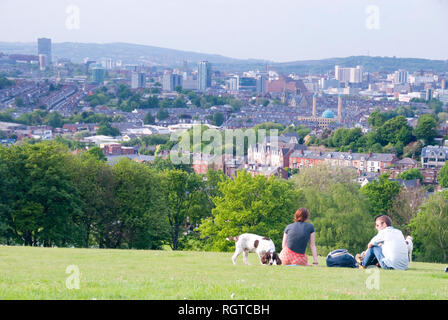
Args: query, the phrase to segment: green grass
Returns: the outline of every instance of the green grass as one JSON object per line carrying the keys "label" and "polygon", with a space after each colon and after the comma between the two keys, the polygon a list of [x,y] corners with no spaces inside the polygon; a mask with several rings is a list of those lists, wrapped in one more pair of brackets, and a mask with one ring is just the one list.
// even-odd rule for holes
{"label": "green grass", "polygon": [[[448,299],[448,273],[444,273],[445,265],[413,262],[407,271],[379,270],[379,290],[367,288],[366,281],[374,275],[358,269],[327,268],[323,257],[318,267],[261,266],[258,262],[254,253],[249,255],[250,266],[243,265],[241,255],[235,267],[231,261],[231,253],[118,250],[11,247],[0,247],[0,299],[217,299],[221,300],[270,299]],[[80,288],[71,290],[66,288],[66,280],[70,275],[65,273],[68,265],[77,265],[80,271]]]}

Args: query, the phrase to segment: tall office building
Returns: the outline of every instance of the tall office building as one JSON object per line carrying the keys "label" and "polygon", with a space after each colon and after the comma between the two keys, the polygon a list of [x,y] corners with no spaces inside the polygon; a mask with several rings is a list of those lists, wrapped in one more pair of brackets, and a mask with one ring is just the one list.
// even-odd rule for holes
{"label": "tall office building", "polygon": [[232,91],[238,91],[239,77],[240,76],[236,75],[234,76],[229,78],[228,82],[229,86],[229,90]]}
{"label": "tall office building", "polygon": [[108,58],[103,61],[103,67],[107,68],[106,69],[106,70],[110,70],[115,68],[116,64],[114,60],[110,58]]}
{"label": "tall office building", "polygon": [[146,77],[145,73],[139,72],[133,72],[131,75],[131,88],[133,89],[144,88],[146,85]]}
{"label": "tall office building", "polygon": [[408,74],[406,70],[398,70],[394,72],[394,75],[393,80],[395,84],[403,84],[407,83]]}
{"label": "tall office building", "polygon": [[182,79],[182,88],[188,90],[197,90],[198,81],[191,76],[187,76],[187,78]]}
{"label": "tall office building", "polygon": [[43,54],[39,54],[39,66],[41,71],[44,71],[48,65],[47,55]]}
{"label": "tall office building", "polygon": [[426,89],[425,99],[428,101],[432,100],[433,94],[433,89],[429,88]]}
{"label": "tall office building", "polygon": [[239,77],[238,87],[238,91],[249,91],[256,92],[257,90],[257,79],[252,77]]}
{"label": "tall office building", "polygon": [[339,81],[335,79],[329,79],[322,77],[318,82],[319,89],[328,90],[326,89],[333,88],[339,88],[340,86]]}
{"label": "tall office building", "polygon": [[261,74],[257,77],[256,86],[256,90],[257,94],[265,94],[266,92],[266,81],[268,77],[268,75],[266,74]]}
{"label": "tall office building", "polygon": [[203,92],[205,92],[207,88],[211,88],[211,80],[212,76],[211,64],[207,61],[200,61],[198,65],[198,91]]}
{"label": "tall office building", "polygon": [[162,89],[165,91],[175,91],[177,86],[178,87],[182,87],[183,79],[182,75],[176,74],[174,74],[170,72],[166,72],[163,76],[162,83]]}
{"label": "tall office building", "polygon": [[98,84],[102,84],[104,83],[105,69],[100,66],[95,66],[97,67],[92,68],[92,77],[93,82]]}
{"label": "tall office building", "polygon": [[52,54],[51,49],[52,45],[51,43],[51,39],[45,38],[39,38],[38,41],[38,56],[42,54],[47,56],[47,61],[48,65],[51,65],[52,63]]}
{"label": "tall office building", "polygon": [[337,65],[335,67],[335,79],[341,82],[348,83],[361,83],[363,79],[363,74],[362,67],[360,66],[356,66],[356,68],[344,68]]}

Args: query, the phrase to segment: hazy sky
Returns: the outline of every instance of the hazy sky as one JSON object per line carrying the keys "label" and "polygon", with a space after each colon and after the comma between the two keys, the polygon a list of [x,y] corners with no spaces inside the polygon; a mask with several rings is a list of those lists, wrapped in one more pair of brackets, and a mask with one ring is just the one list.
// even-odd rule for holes
{"label": "hazy sky", "polygon": [[33,42],[39,37],[50,37],[55,42],[125,42],[207,53],[214,53],[236,58],[249,58],[266,59],[280,62],[287,61],[359,55],[410,57],[438,59],[448,59],[448,0],[226,0],[32,0],[0,0],[0,41]]}

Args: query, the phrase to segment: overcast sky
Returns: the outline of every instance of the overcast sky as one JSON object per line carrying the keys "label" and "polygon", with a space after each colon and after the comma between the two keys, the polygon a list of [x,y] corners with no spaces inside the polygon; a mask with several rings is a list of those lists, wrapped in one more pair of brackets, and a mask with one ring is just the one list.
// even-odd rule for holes
{"label": "overcast sky", "polygon": [[49,37],[55,42],[92,42],[96,43],[123,42],[149,45],[182,50],[219,54],[235,58],[252,58],[272,60],[278,62],[359,55],[410,57],[437,59],[448,59],[448,0],[208,0],[22,0],[0,0],[0,41],[15,42],[33,42],[39,37]]}

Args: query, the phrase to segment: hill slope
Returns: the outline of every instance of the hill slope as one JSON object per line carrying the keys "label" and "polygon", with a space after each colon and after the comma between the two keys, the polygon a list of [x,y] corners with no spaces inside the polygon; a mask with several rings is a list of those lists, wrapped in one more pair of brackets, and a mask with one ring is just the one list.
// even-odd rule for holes
{"label": "hill slope", "polygon": [[[66,42],[62,43],[52,43],[52,53],[55,58],[67,58],[77,63],[81,62],[86,58],[94,60],[99,60],[103,58],[111,58],[115,60],[121,60],[125,63],[151,63],[155,65],[172,66],[182,66],[184,61],[191,63],[196,63],[202,60],[207,60],[217,65],[221,65],[263,63],[263,60],[244,60],[231,58],[215,54],[210,54],[170,49],[152,46],[126,43],[107,43],[103,44],[93,43],[77,43]],[[8,53],[31,54],[37,54],[37,43],[14,43],[0,42],[0,52]]]}
{"label": "hill slope", "polygon": [[334,70],[334,65],[339,65],[343,67],[354,67],[358,65],[362,66],[364,71],[371,72],[376,72],[380,71],[391,72],[401,69],[411,72],[423,70],[432,70],[436,72],[448,72],[448,60],[434,60],[414,58],[379,57],[363,56],[351,56],[351,57],[316,60],[299,61],[283,63],[279,63],[275,65],[277,69],[291,72],[302,73],[324,73],[330,70]]}
{"label": "hill slope", "polygon": [[[251,59],[237,59],[215,54],[209,54],[163,48],[159,47],[126,43],[108,43],[104,44],[90,43],[66,43],[53,43],[52,48],[54,58],[68,58],[75,62],[80,63],[87,57],[94,60],[99,60],[103,58],[110,58],[132,64],[146,63],[157,65],[173,67],[181,67],[184,61],[188,62],[190,68],[194,69],[198,61],[207,60],[213,64],[215,70],[238,71],[246,71],[250,69],[264,70],[267,64],[272,69],[286,73],[295,72],[300,74],[315,73],[325,73],[334,69],[334,65],[338,64],[342,66],[353,67],[359,65],[363,66],[365,71],[384,71],[391,72],[401,68],[412,72],[420,70],[432,70],[436,72],[448,72],[448,60],[435,60],[411,58],[355,56],[340,58],[333,58],[317,60],[309,60],[280,63],[272,61]],[[6,53],[37,54],[37,43],[18,43],[0,42],[0,52]]]}
{"label": "hill slope", "polygon": [[[258,264],[255,253],[248,256],[252,266],[244,266],[240,256],[235,267],[231,262],[231,253],[152,251],[48,248],[12,247],[0,247],[0,298],[5,299],[183,299],[217,299],[221,300],[270,299],[448,299],[448,274],[443,272],[445,266],[439,264],[421,263],[413,263],[408,271],[393,271],[379,270],[370,274],[366,270],[352,269],[326,268],[323,257],[318,267],[263,266]],[[80,275],[79,289],[68,290],[66,286],[66,279],[73,274],[66,274],[67,266],[74,265],[79,269]],[[378,284],[378,290],[373,285]]]}

